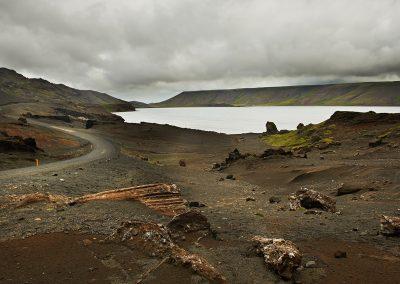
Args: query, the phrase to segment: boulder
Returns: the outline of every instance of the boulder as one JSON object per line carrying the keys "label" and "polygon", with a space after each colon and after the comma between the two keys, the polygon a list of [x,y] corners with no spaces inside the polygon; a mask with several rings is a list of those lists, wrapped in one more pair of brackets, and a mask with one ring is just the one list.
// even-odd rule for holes
{"label": "boulder", "polygon": [[297,130],[300,130],[304,128],[304,124],[303,123],[299,123],[297,126]]}
{"label": "boulder", "polygon": [[314,190],[306,189],[306,188],[298,191],[294,194],[289,197],[290,203],[290,209],[295,210],[301,207],[308,209],[320,209],[326,211],[332,212],[336,212],[336,201],[332,198],[328,196],[318,192]]}
{"label": "boulder", "polygon": [[345,183],[337,189],[337,196],[341,196],[343,195],[356,193],[364,189],[365,189],[365,187],[361,185],[353,184],[349,183]]}
{"label": "boulder", "polygon": [[266,134],[270,135],[271,134],[277,134],[278,132],[278,130],[274,122],[267,121],[266,126]]}
{"label": "boulder", "polygon": [[235,180],[235,177],[231,174],[230,174],[226,176],[226,179],[233,180]]}
{"label": "boulder", "polygon": [[260,158],[265,158],[273,156],[293,156],[293,152],[289,150],[286,150],[282,148],[274,149],[276,148],[269,148],[265,150],[263,154],[261,154]]}
{"label": "boulder", "polygon": [[252,239],[255,243],[255,247],[257,252],[264,257],[264,260],[268,268],[272,269],[281,277],[286,280],[291,280],[296,269],[301,265],[302,255],[299,250],[292,242],[282,239],[276,239],[266,238],[259,236],[257,236]]}
{"label": "boulder", "polygon": [[6,152],[13,151],[32,152],[36,152],[36,150],[39,150],[36,144],[36,140],[33,138],[25,138],[25,139],[19,136],[8,136],[0,140],[0,151]]}
{"label": "boulder", "polygon": [[384,144],[383,140],[380,138],[376,138],[378,139],[375,139],[369,142],[369,147],[377,147]]}
{"label": "boulder", "polygon": [[335,252],[334,255],[335,258],[345,258],[347,257],[347,253],[344,251],[339,250]]}
{"label": "boulder", "polygon": [[281,202],[281,198],[277,196],[273,196],[269,198],[269,202],[272,203],[280,203]]}
{"label": "boulder", "polygon": [[26,125],[27,123],[27,119],[24,117],[19,117],[18,120],[19,123]]}
{"label": "boulder", "polygon": [[197,201],[190,201],[188,204],[189,207],[195,207],[199,208],[201,207],[205,207],[206,205]]}
{"label": "boulder", "polygon": [[227,158],[225,159],[225,163],[228,164],[229,164],[240,159],[246,158],[245,157],[245,155],[243,155],[240,153],[238,149],[234,149],[233,151],[229,153]]}
{"label": "boulder", "polygon": [[387,216],[383,215],[381,221],[381,231],[380,229],[381,234],[388,236],[400,236],[400,217],[391,216]]}
{"label": "boulder", "polygon": [[94,125],[94,120],[88,119],[85,121],[85,128],[88,129],[92,128]]}
{"label": "boulder", "polygon": [[181,214],[174,216],[172,220],[167,224],[168,229],[174,232],[193,232],[205,230],[210,230],[210,225],[207,219],[204,215],[197,211],[192,210]]}

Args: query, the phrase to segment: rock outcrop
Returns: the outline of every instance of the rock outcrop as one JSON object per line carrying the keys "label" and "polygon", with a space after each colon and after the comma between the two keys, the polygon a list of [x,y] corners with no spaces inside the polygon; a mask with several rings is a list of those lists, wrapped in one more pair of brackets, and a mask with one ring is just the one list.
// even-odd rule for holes
{"label": "rock outcrop", "polygon": [[278,132],[278,130],[274,122],[267,121],[266,126],[266,134],[269,135],[277,134]]}
{"label": "rock outcrop", "polygon": [[381,234],[389,236],[400,236],[400,217],[391,216],[387,216],[383,215],[381,221]]}
{"label": "rock outcrop", "polygon": [[326,211],[332,212],[336,212],[336,201],[332,198],[328,196],[318,192],[314,190],[306,189],[306,188],[298,191],[294,194],[289,197],[290,203],[290,209],[295,210],[301,207],[308,209],[320,209]]}
{"label": "rock outcrop", "polygon": [[252,239],[255,243],[255,246],[258,253],[263,256],[267,267],[273,270],[281,277],[286,280],[291,280],[296,269],[301,265],[302,255],[297,247],[291,242],[283,239],[278,239],[266,238],[259,236],[257,236]]}

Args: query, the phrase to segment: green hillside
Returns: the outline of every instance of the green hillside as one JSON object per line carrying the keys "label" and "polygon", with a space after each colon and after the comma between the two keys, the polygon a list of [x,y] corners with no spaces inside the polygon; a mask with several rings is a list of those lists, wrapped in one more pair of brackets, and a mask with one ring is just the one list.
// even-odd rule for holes
{"label": "green hillside", "polygon": [[183,92],[172,98],[156,104],[152,104],[153,107],[184,107],[207,106],[270,106],[274,105],[278,106],[301,105],[309,106],[313,105],[330,106],[328,105],[343,106],[400,106],[400,81],[392,82],[380,82],[352,83],[321,85],[277,87],[234,89],[219,90],[193,91]]}

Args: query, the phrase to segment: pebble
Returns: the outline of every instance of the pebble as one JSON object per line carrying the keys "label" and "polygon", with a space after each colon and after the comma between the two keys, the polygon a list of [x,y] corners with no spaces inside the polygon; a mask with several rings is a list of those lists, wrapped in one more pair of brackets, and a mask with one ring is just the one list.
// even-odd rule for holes
{"label": "pebble", "polygon": [[305,265],[306,268],[311,268],[315,266],[316,264],[316,262],[314,261],[308,261]]}
{"label": "pebble", "polygon": [[334,255],[335,258],[345,258],[347,257],[347,253],[345,251],[341,251],[339,250],[335,252]]}

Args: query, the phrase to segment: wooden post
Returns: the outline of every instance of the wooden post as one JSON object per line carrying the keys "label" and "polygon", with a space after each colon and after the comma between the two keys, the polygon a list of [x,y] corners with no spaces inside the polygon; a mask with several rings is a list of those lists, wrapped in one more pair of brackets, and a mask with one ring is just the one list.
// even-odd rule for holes
{"label": "wooden post", "polygon": [[40,159],[35,159],[36,166],[38,167],[40,163],[39,160]]}

